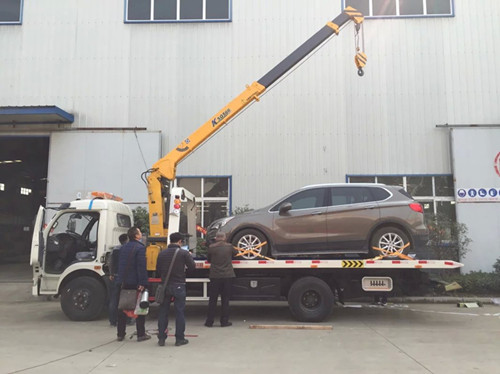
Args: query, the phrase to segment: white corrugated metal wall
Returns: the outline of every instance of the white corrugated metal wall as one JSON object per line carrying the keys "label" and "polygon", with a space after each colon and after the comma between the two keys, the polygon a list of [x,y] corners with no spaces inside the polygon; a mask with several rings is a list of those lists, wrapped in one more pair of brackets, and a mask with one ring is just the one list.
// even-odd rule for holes
{"label": "white corrugated metal wall", "polygon": [[[323,182],[342,182],[347,174],[376,174],[451,173],[448,134],[435,124],[498,123],[500,116],[499,100],[500,24],[500,3],[495,0],[455,0],[455,17],[369,20],[365,21],[365,39],[368,62],[364,78],[358,77],[353,61],[354,49],[353,26],[349,26],[309,60],[179,166],[178,175],[233,175],[233,206],[259,207],[302,185]],[[248,84],[258,79],[341,11],[341,0],[233,0],[231,23],[127,24],[123,22],[124,0],[39,0],[24,2],[23,26],[1,26],[0,106],[54,104],[75,115],[75,127],[120,127],[139,126],[162,131],[164,153],[173,147],[219,110]]]}
{"label": "white corrugated metal wall", "polygon": [[500,128],[475,128],[468,127],[451,129],[452,154],[457,204],[456,209],[458,221],[465,224],[468,230],[468,236],[473,240],[468,246],[470,250],[463,259],[465,271],[492,271],[496,260],[500,259],[500,174],[498,170],[500,154]]}
{"label": "white corrugated metal wall", "polygon": [[160,156],[160,133],[156,131],[125,131],[121,132],[115,131],[60,131],[51,133],[48,166],[46,202],[47,207],[57,207],[63,203],[73,200],[78,197],[89,198],[92,191],[105,191],[124,198],[133,210],[137,204],[143,204],[147,198],[147,187],[140,178],[141,172],[147,170]]}

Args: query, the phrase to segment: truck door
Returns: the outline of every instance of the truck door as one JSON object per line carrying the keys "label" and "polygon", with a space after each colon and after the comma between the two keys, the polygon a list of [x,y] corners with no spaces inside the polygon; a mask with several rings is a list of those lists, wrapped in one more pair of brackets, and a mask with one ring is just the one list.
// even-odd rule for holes
{"label": "truck door", "polygon": [[[59,212],[45,228],[45,221],[47,210],[40,206],[35,222],[33,233],[30,259],[30,263],[33,269],[33,276],[32,295],[37,296],[43,294],[54,294],[57,290],[57,286],[60,275],[58,274],[51,274],[50,267],[50,257],[48,262],[47,256],[51,257],[51,253],[47,251],[47,237],[50,235],[54,225],[54,221],[57,221],[57,216],[61,214]],[[47,272],[47,262],[49,265],[49,272]]]}
{"label": "truck door", "polygon": [[44,221],[45,209],[41,206],[40,206],[35,220],[35,224],[33,230],[32,242],[30,258],[30,264],[33,270],[33,274],[32,295],[36,296],[39,294],[39,290],[38,286],[42,273],[43,269],[40,267],[43,263],[44,243],[42,226]]}
{"label": "truck door", "polygon": [[43,251],[44,247],[43,242],[43,234],[42,227],[44,220],[45,213],[45,209],[41,206],[40,206],[35,220],[35,224],[33,230],[32,242],[30,260],[30,265],[34,267],[39,266],[43,263]]}

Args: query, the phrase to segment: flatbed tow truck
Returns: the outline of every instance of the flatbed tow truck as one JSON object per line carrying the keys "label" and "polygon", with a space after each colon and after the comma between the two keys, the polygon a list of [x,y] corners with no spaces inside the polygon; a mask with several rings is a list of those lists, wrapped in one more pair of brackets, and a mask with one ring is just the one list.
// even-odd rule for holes
{"label": "flatbed tow truck", "polygon": [[[314,322],[322,321],[330,315],[336,301],[343,302],[351,298],[376,294],[392,295],[408,292],[422,286],[426,279],[426,270],[449,270],[459,268],[462,264],[452,261],[387,258],[382,254],[379,259],[275,259],[233,260],[236,276],[232,292],[232,300],[287,300],[292,314],[297,321]],[[63,312],[72,320],[93,320],[100,317],[105,307],[109,288],[109,271],[107,263],[112,247],[106,245],[106,237],[116,237],[126,232],[132,221],[132,212],[127,205],[111,199],[75,200],[56,214],[43,230],[34,234],[31,258],[33,269],[33,295],[59,295]],[[208,271],[211,265],[204,259],[195,257],[196,270],[187,274],[187,300],[208,300]],[[154,290],[160,280],[151,266],[151,259],[147,258],[149,273],[150,295],[154,295]],[[188,218],[193,210],[194,201],[189,199],[186,193],[179,210],[185,210]],[[43,222],[44,209],[40,208],[35,225],[41,227]],[[182,196],[183,188],[172,188],[172,193]],[[173,214],[179,225],[178,216]]]}
{"label": "flatbed tow truck", "polygon": [[[50,222],[46,222],[44,208],[40,207],[36,220],[32,243],[30,264],[33,268],[33,295],[49,295],[60,296],[62,310],[71,320],[92,320],[98,318],[104,310],[109,289],[108,259],[113,248],[119,244],[118,237],[133,225],[133,215],[131,209],[113,194],[92,193],[93,199],[76,200],[61,207]],[[428,269],[454,269],[463,265],[452,261],[415,260],[405,256],[401,259],[386,259],[387,254],[382,253],[375,259],[274,259],[258,256],[252,260],[234,260],[233,265],[237,276],[232,291],[232,300],[288,300],[291,312],[298,321],[316,322],[324,320],[331,312],[335,302],[368,293],[388,293],[419,287],[425,274],[421,271]],[[156,260],[160,251],[166,248],[168,241],[168,232],[177,232],[184,222],[189,233],[196,233],[196,207],[193,194],[183,188],[174,186],[177,164],[217,132],[245,107],[259,99],[266,89],[285,76],[291,69],[341,30],[350,21],[354,21],[356,36],[363,21],[362,13],[347,6],[342,13],[327,24],[260,79],[251,85],[142,175],[148,191],[150,234],[147,239],[146,261],[150,279],[150,295],[154,295],[155,288],[159,281],[156,271]],[[207,300],[209,262],[195,256],[196,269],[187,276],[188,300]],[[362,76],[367,57],[356,42],[355,61],[359,75]],[[189,238],[189,248],[196,248],[196,234]]]}

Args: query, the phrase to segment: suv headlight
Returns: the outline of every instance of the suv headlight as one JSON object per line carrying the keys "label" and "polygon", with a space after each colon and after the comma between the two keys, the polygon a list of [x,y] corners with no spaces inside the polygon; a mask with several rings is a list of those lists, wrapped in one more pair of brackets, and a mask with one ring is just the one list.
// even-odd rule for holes
{"label": "suv headlight", "polygon": [[213,229],[218,230],[229,222],[235,216],[229,216],[231,217],[226,217],[216,221],[212,224],[210,229]]}

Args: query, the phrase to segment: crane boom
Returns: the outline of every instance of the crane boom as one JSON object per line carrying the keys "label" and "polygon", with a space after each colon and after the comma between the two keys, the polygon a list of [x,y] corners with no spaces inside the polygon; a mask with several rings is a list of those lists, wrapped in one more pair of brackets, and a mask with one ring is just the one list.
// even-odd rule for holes
{"label": "crane boom", "polygon": [[[155,237],[166,237],[167,229],[164,224],[165,216],[165,189],[169,183],[175,179],[177,165],[185,158],[228,123],[233,117],[255,100],[258,101],[261,94],[333,35],[337,35],[342,27],[350,21],[355,22],[357,31],[364,19],[362,13],[351,7],[346,7],[342,13],[324,26],[294,51],[261,78],[250,85],[241,93],[179,144],[165,156],[154,164],[147,178],[150,221],[150,236]],[[359,76],[363,73],[362,69],[366,62],[366,55],[361,51],[357,51],[355,60]]]}

